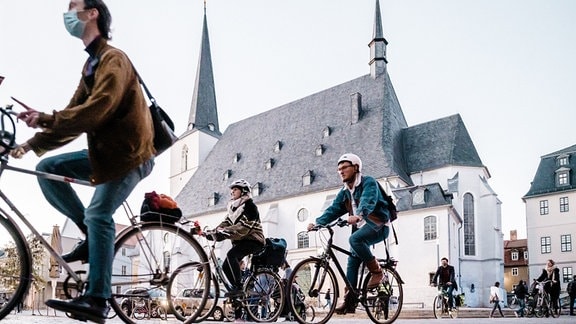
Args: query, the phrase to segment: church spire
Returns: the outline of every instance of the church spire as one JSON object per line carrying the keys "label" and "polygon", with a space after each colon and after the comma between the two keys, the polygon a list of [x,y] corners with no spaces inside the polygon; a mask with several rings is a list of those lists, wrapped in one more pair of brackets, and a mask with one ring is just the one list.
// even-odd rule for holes
{"label": "church spire", "polygon": [[369,43],[370,51],[370,63],[369,61],[371,75],[374,79],[381,75],[385,73],[387,61],[386,56],[386,46],[388,43],[383,34],[382,22],[380,8],[379,0],[376,0],[375,16],[373,34],[373,40]]}
{"label": "church spire", "polygon": [[204,1],[204,12],[202,36],[201,46],[191,106],[188,124],[187,131],[198,130],[220,137],[221,133],[219,127],[214,80],[207,21],[206,10],[206,1]]}

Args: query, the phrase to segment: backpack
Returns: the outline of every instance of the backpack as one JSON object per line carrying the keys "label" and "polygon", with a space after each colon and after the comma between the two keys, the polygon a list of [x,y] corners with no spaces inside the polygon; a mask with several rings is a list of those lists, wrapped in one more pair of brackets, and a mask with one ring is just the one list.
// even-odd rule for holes
{"label": "backpack", "polygon": [[382,195],[387,203],[387,208],[389,212],[390,217],[390,221],[392,222],[396,220],[398,216],[398,212],[396,206],[393,201],[392,197],[386,193],[383,187],[377,182],[380,189]]}

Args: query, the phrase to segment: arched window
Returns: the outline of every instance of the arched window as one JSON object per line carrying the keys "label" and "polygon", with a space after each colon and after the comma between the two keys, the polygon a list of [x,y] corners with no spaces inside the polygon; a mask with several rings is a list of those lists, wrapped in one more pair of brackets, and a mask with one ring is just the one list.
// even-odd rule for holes
{"label": "arched window", "polygon": [[437,223],[436,216],[428,216],[424,218],[424,240],[426,241],[431,240],[435,240],[437,237]]}
{"label": "arched window", "polygon": [[189,152],[187,145],[184,145],[181,152],[181,172],[183,172],[187,170],[188,168],[188,150]]}
{"label": "arched window", "polygon": [[298,248],[308,248],[309,246],[309,237],[308,232],[304,231],[299,233],[298,234]]}
{"label": "arched window", "polygon": [[465,255],[471,256],[475,255],[475,220],[474,199],[471,193],[465,193],[463,199],[463,209],[464,231],[464,251]]}

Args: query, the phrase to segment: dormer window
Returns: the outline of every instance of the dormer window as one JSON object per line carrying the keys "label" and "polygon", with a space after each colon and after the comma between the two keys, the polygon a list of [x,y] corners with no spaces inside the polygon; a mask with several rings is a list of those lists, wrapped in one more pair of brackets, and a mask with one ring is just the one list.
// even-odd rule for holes
{"label": "dormer window", "polygon": [[326,126],[322,131],[322,137],[325,138],[329,137],[331,133],[331,131],[330,127]]}
{"label": "dormer window", "polygon": [[556,182],[557,186],[566,186],[570,185],[570,180],[569,175],[571,170],[565,167],[562,167],[556,171]]}
{"label": "dormer window", "polygon": [[225,171],[223,175],[223,180],[225,181],[229,179],[231,175],[232,171],[228,169],[228,170]]}
{"label": "dormer window", "polygon": [[233,158],[233,163],[237,163],[239,162],[241,158],[241,154],[240,153],[236,153]]}
{"label": "dormer window", "polygon": [[278,151],[279,153],[282,147],[282,143],[281,141],[277,141],[274,146],[274,152],[278,153]]}
{"label": "dormer window", "polygon": [[557,160],[558,166],[565,166],[569,164],[569,156],[567,155],[561,155],[557,157]]}
{"label": "dormer window", "polygon": [[274,159],[271,158],[269,159],[265,162],[265,167],[267,170],[271,169],[274,165]]}
{"label": "dormer window", "polygon": [[313,180],[313,172],[310,170],[309,169],[302,177],[302,185],[304,186],[308,186],[312,184]]}
{"label": "dormer window", "polygon": [[214,131],[215,129],[215,125],[211,123],[210,122],[207,126],[210,131]]}
{"label": "dormer window", "polygon": [[209,196],[211,197],[208,197],[208,206],[214,206],[218,203],[219,195],[216,191]]}
{"label": "dormer window", "polygon": [[416,189],[412,194],[412,205],[421,205],[425,203],[425,189],[423,188],[418,188],[420,189]]}
{"label": "dormer window", "polygon": [[324,151],[324,146],[321,144],[317,146],[315,150],[315,155],[318,156],[322,156],[322,155]]}
{"label": "dormer window", "polygon": [[254,197],[255,197],[259,196],[262,190],[262,184],[259,182],[257,182],[257,183],[253,185],[251,189],[252,195]]}

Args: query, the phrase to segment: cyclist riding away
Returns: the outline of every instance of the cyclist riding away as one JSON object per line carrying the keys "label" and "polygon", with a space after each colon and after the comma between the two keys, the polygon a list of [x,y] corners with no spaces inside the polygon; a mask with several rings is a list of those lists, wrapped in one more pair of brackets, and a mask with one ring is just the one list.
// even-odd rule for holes
{"label": "cyclist riding away", "polygon": [[[374,177],[362,175],[362,162],[356,154],[347,153],[340,157],[337,164],[339,174],[344,185],[332,203],[316,221],[317,225],[325,225],[348,213],[348,223],[353,225],[352,232],[349,241],[352,254],[348,259],[347,272],[346,276],[353,288],[357,286],[359,267],[363,262],[372,275],[368,284],[369,289],[376,288],[383,279],[383,274],[378,262],[370,250],[370,246],[383,241],[388,237],[390,216],[387,207],[387,203],[382,195],[378,184]],[[346,290],[343,303],[335,309],[338,314],[354,313],[357,303],[357,294]],[[316,224],[308,224],[308,230],[312,229]]]}
{"label": "cyclist riding away", "polygon": [[445,256],[441,260],[441,264],[438,268],[432,280],[431,285],[437,286],[441,289],[446,290],[448,297],[449,308],[452,309],[454,304],[453,290],[457,290],[457,286],[455,278],[455,271],[454,267],[448,264],[448,260]]}

